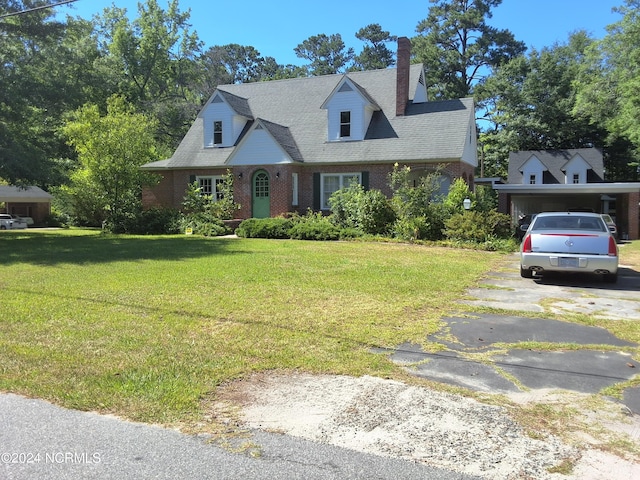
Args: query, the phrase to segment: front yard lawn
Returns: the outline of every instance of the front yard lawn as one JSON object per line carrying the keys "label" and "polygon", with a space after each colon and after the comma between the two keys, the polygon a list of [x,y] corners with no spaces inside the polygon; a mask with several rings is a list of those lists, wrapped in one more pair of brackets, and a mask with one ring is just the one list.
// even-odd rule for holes
{"label": "front yard lawn", "polygon": [[111,236],[88,230],[6,232],[0,236],[2,304],[0,327],[0,390],[38,397],[71,408],[109,412],[138,421],[166,423],[190,423],[199,420],[201,399],[222,383],[258,371],[280,369],[341,374],[392,376],[400,371],[384,356],[370,353],[370,346],[393,347],[405,341],[421,342],[438,328],[439,319],[455,309],[455,300],[486,271],[500,255],[484,252],[398,244],[346,242],[316,242],[174,236]]}

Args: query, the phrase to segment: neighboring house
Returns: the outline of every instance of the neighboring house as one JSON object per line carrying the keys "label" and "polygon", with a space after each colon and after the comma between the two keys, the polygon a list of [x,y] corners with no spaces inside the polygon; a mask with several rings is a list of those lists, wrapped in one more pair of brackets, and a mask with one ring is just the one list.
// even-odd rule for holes
{"label": "neighboring house", "polygon": [[144,206],[180,207],[188,184],[195,181],[205,194],[218,195],[217,185],[228,170],[234,175],[234,200],[241,205],[237,218],[277,216],[291,211],[328,210],[329,195],[355,179],[368,189],[378,189],[390,196],[389,175],[395,164],[410,166],[415,179],[434,171],[441,164],[445,190],[454,178],[463,177],[472,187],[477,157],[474,103],[471,98],[436,102],[427,101],[423,65],[410,65],[410,41],[403,37],[398,40],[398,68],[276,81],[218,86],[170,159],[143,165],[143,169],[161,174],[160,184],[143,192]]}
{"label": "neighboring house", "polygon": [[606,182],[602,151],[595,148],[540,151],[522,151],[510,153],[507,184],[496,183],[493,187],[499,192],[500,211],[511,214],[515,221],[522,215],[550,211],[558,211],[576,209],[585,209],[600,213],[607,213],[616,219],[619,232],[631,239],[639,238],[638,202],[640,201],[640,183],[623,182],[613,183]]}
{"label": "neighboring house", "polygon": [[53,196],[36,186],[20,187],[14,186],[0,185],[0,204],[4,204],[4,212],[10,214],[33,218],[35,224],[44,224],[51,211],[51,204]]}

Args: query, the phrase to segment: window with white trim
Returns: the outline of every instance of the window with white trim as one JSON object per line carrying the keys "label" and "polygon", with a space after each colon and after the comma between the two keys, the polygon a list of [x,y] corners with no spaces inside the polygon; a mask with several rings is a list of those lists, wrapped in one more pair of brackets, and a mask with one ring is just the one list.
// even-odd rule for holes
{"label": "window with white trim", "polygon": [[580,178],[580,174],[578,173],[574,173],[573,176],[573,184],[579,184],[581,183]]}
{"label": "window with white trim", "polygon": [[340,189],[349,187],[353,182],[361,184],[361,173],[348,173],[344,174],[321,174],[321,207],[324,211],[330,209],[328,201],[332,194]]}
{"label": "window with white trim", "polygon": [[222,121],[216,120],[218,121],[214,121],[213,136],[213,144],[216,145],[222,145]]}
{"label": "window with white trim", "polygon": [[340,111],[340,137],[342,138],[351,136],[351,111]]}
{"label": "window with white trim", "polygon": [[211,196],[214,201],[219,200],[223,198],[222,188],[221,187],[224,182],[224,178],[221,176],[199,176],[195,178],[200,190],[200,194],[204,196]]}

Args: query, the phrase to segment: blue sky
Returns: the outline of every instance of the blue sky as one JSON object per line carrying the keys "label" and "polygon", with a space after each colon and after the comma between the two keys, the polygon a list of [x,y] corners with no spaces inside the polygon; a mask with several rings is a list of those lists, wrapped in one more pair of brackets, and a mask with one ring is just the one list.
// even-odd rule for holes
{"label": "blue sky", "polygon": [[[308,37],[322,33],[329,35],[339,33],[346,45],[360,52],[361,44],[355,37],[355,32],[368,24],[377,23],[393,35],[415,37],[417,24],[426,17],[430,4],[428,0],[370,0],[366,1],[327,0],[303,2],[299,0],[245,0],[241,2],[213,2],[209,0],[179,0],[181,11],[191,10],[191,23],[206,47],[234,43],[254,47],[264,56],[274,57],[279,64],[303,65],[305,61],[296,57],[293,49]],[[602,38],[606,32],[605,27],[619,20],[621,15],[610,12],[612,7],[624,5],[624,0],[505,0],[493,12],[493,18],[487,23],[498,28],[507,28],[529,47],[541,48],[557,42],[565,42],[571,32],[584,29],[596,38]],[[89,19],[113,4],[126,9],[132,17],[136,16],[138,0],[77,0],[72,7],[57,7],[58,12]],[[167,0],[159,0],[159,5],[166,9]]]}

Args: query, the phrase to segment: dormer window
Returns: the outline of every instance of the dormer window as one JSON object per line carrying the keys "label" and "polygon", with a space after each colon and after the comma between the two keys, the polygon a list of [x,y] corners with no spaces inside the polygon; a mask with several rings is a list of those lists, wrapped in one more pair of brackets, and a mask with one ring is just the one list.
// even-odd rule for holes
{"label": "dormer window", "polygon": [[574,173],[573,176],[573,184],[577,184],[581,183],[580,180],[580,174]]}
{"label": "dormer window", "polygon": [[222,121],[214,121],[213,136],[213,141],[214,145],[222,145]]}
{"label": "dormer window", "polygon": [[340,111],[340,138],[351,137],[351,111]]}
{"label": "dormer window", "polygon": [[327,110],[327,141],[331,142],[360,141],[364,140],[374,113],[381,110],[369,93],[345,75],[341,79],[320,108]]}
{"label": "dormer window", "polygon": [[536,184],[536,176],[535,174],[531,174],[529,177],[529,184],[533,184],[532,185]]}

